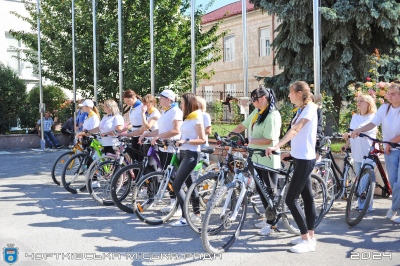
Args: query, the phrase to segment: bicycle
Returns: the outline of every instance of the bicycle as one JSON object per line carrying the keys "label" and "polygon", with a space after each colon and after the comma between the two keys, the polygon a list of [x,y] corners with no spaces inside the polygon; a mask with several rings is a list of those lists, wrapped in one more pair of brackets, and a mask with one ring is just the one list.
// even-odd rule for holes
{"label": "bicycle", "polygon": [[[373,194],[376,186],[382,189],[382,198],[388,198],[392,193],[392,191],[388,179],[380,161],[379,155],[384,153],[384,150],[376,148],[376,144],[384,143],[389,145],[393,148],[399,149],[400,145],[396,143],[393,143],[372,138],[366,134],[360,133],[358,137],[366,137],[373,141],[369,152],[367,156],[365,156],[360,170],[360,173],[357,177],[352,187],[347,201],[346,210],[346,222],[352,226],[357,225],[364,217],[373,199]],[[375,183],[375,177],[374,168],[375,164],[383,180],[384,186]],[[364,204],[362,209],[359,208],[359,204]],[[349,128],[350,132],[354,130]]]}
{"label": "bicycle", "polygon": [[[284,171],[281,169],[275,169],[265,166],[261,166],[266,170],[285,176],[285,180],[279,195],[275,198],[272,197],[260,177],[256,174],[252,160],[253,155],[258,154],[265,157],[265,150],[259,149],[254,149],[243,146],[241,147],[249,153],[243,170],[235,169],[235,174],[233,182],[223,186],[213,198],[209,204],[202,224],[201,235],[202,243],[207,252],[211,254],[220,254],[228,250],[233,244],[239,236],[245,220],[247,209],[248,195],[251,190],[251,182],[254,182],[261,189],[262,195],[266,200],[268,204],[266,211],[266,216],[268,220],[273,220],[271,228],[275,229],[278,221],[282,218],[285,226],[292,232],[300,233],[290,222],[290,212],[285,204],[285,200],[287,193],[287,186],[291,177],[291,170],[292,162],[290,162],[290,167]],[[311,174],[315,182],[313,182],[313,190],[316,208],[318,209],[314,227],[317,227],[324,215],[326,195],[326,188],[323,180],[317,174]],[[279,155],[275,151],[273,155]]]}
{"label": "bicycle", "polygon": [[331,149],[331,138],[338,138],[342,137],[338,134],[333,135],[335,136],[324,136],[328,144],[318,150],[318,152],[322,158],[322,152],[325,151],[325,158],[322,159],[321,162],[317,162],[314,168],[314,172],[318,173],[325,182],[327,189],[327,203],[326,210],[325,214],[329,212],[335,200],[341,198],[347,199],[347,197],[355,180],[356,176],[354,164],[354,160],[349,153],[349,149],[345,151],[345,156],[343,159],[343,170],[341,171],[339,167],[335,161]]}
{"label": "bicycle", "polygon": [[[96,161],[93,162],[87,172],[86,181],[86,186],[90,195],[91,195],[94,200],[100,204],[107,206],[114,204],[111,197],[111,182],[114,175],[121,167],[132,164],[132,161],[127,152],[126,149],[131,143],[131,138],[125,137],[113,137],[119,139],[119,144],[113,148],[117,149],[116,154],[107,153],[107,155],[99,158],[100,162],[96,165]],[[108,159],[111,157],[113,159]]]}
{"label": "bicycle", "polygon": [[62,183],[65,189],[71,193],[75,194],[82,192],[86,190],[86,174],[88,169],[93,161],[96,154],[98,157],[102,157],[102,152],[103,146],[95,138],[99,135],[97,134],[91,134],[91,136],[82,136],[82,143],[84,151],[82,153],[76,154],[69,158],[64,167],[62,173],[61,177]]}
{"label": "bicycle", "polygon": [[[180,162],[177,156],[178,149],[176,145],[176,141],[170,141],[164,140],[164,150],[168,145],[174,148],[174,153],[170,163],[165,171],[160,171],[147,174],[137,183],[133,191],[132,198],[132,209],[139,219],[148,224],[155,225],[161,224],[172,218],[178,207],[178,201],[175,201],[172,208],[166,208],[170,205],[171,191],[173,192],[172,185],[177,169],[179,168]],[[203,172],[203,165],[205,169],[209,165],[201,159],[200,161],[196,166],[193,171],[198,173],[193,173],[198,177],[199,173]],[[163,211],[163,209],[170,209],[167,211]],[[146,191],[146,193],[141,193],[141,191]]]}
{"label": "bicycle", "polygon": [[52,167],[51,174],[53,182],[57,185],[61,185],[61,178],[56,178],[60,175],[61,176],[65,163],[71,157],[79,151],[79,152],[83,152],[82,145],[82,144],[78,139],[74,146],[71,150],[62,154],[58,157],[56,159]]}
{"label": "bicycle", "polygon": [[[158,152],[156,147],[150,146],[147,155],[134,151],[144,158],[142,162],[136,162],[121,168],[113,177],[111,181],[111,197],[115,205],[121,210],[128,213],[133,213],[132,202],[132,197],[129,196],[132,192],[137,182],[142,179],[143,176],[147,174],[155,171],[156,165],[159,169],[163,169],[162,168],[160,161],[158,157]],[[140,193],[145,195],[148,191],[143,189]],[[142,145],[147,145],[151,142],[146,140]],[[129,203],[124,203],[125,199]]]}

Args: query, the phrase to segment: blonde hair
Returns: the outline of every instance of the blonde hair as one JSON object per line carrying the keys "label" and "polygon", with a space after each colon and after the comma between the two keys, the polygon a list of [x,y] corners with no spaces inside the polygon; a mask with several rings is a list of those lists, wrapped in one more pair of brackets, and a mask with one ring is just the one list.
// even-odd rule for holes
{"label": "blonde hair", "polygon": [[104,105],[110,108],[111,112],[111,113],[113,116],[117,115],[120,111],[119,112],[118,104],[113,100],[111,99],[104,101]]}
{"label": "blonde hair", "polygon": [[302,92],[303,105],[299,107],[302,109],[307,106],[308,103],[313,101],[313,95],[309,86],[306,82],[302,81],[297,81],[293,83],[289,86],[296,92]]}
{"label": "blonde hair", "polygon": [[153,103],[155,106],[157,103],[156,99],[152,94],[148,94],[144,96],[143,99],[143,103]]}
{"label": "blonde hair", "polygon": [[[368,107],[367,111],[365,115],[370,114],[375,114],[377,112],[377,108],[374,100],[373,97],[367,94],[362,94],[357,97],[360,97],[366,101],[369,104]],[[360,110],[356,113],[361,115],[361,111]]]}
{"label": "blonde hair", "polygon": [[203,110],[201,111],[204,112],[206,111],[206,106],[207,104],[205,99],[204,98],[200,96],[196,96],[198,102],[199,108],[199,109]]}
{"label": "blonde hair", "polygon": [[[393,83],[395,84],[391,84],[388,88],[389,89],[397,90],[399,93],[400,95],[400,84],[398,83]],[[388,106],[386,114],[387,115],[389,111],[391,106],[392,106],[392,105],[389,101]]]}

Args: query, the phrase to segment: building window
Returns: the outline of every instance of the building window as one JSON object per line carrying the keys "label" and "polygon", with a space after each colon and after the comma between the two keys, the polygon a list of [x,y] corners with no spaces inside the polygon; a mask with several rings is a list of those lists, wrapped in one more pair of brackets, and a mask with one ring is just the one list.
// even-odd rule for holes
{"label": "building window", "polygon": [[229,97],[227,96],[229,95],[231,97],[236,98],[236,84],[225,84],[225,98]]}
{"label": "building window", "polygon": [[[205,59],[207,60],[211,60],[213,56],[213,53],[211,52],[209,52],[206,57]],[[203,46],[203,50],[208,50],[212,48],[212,44],[210,42],[210,44],[204,47]]]}
{"label": "building window", "polygon": [[224,60],[225,62],[234,61],[235,59],[235,37],[234,35],[231,35],[224,37]]}
{"label": "building window", "polygon": [[37,66],[33,66],[30,62],[23,61],[26,57],[24,51],[29,51],[29,49],[24,46],[22,42],[16,39],[9,33],[5,33],[7,52],[7,63],[10,67],[16,71],[19,76],[23,79],[27,79],[38,78],[37,70]]}
{"label": "building window", "polygon": [[270,27],[260,28],[260,55],[261,57],[265,56],[269,56],[271,54],[270,39]]}

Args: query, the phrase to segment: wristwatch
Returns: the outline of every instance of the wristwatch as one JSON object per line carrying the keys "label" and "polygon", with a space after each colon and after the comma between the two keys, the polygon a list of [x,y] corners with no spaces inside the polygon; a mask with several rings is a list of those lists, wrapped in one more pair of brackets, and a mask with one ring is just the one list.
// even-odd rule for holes
{"label": "wristwatch", "polygon": [[190,139],[188,137],[185,141],[185,144],[189,144]]}
{"label": "wristwatch", "polygon": [[85,130],[84,133],[88,134],[90,132],[87,130]]}

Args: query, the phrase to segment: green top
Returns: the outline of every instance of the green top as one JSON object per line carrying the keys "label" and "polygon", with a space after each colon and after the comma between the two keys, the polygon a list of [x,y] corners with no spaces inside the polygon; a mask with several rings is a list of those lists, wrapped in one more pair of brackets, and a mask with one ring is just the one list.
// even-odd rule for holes
{"label": "green top", "polygon": [[[247,118],[247,119],[241,123],[249,130],[249,136],[252,138],[266,138],[272,140],[272,143],[268,145],[259,145],[249,144],[249,148],[265,149],[272,146],[276,145],[279,141],[280,132],[281,124],[281,117],[279,111],[275,109],[271,112],[267,116],[263,123],[254,125],[253,129],[251,129],[251,122],[254,116],[258,113],[258,109],[255,109]],[[252,161],[269,167],[277,169],[281,167],[280,164],[280,156],[276,155],[272,155],[270,160],[268,157],[262,157],[258,155],[253,155]]]}

